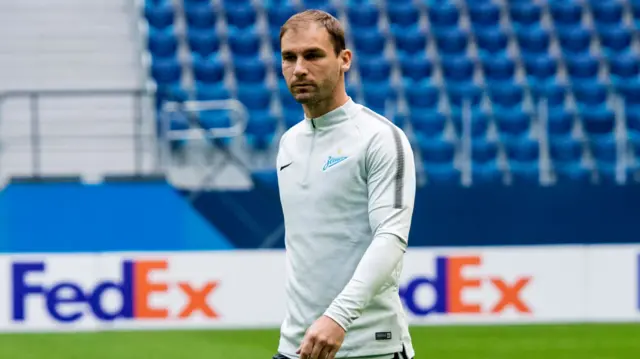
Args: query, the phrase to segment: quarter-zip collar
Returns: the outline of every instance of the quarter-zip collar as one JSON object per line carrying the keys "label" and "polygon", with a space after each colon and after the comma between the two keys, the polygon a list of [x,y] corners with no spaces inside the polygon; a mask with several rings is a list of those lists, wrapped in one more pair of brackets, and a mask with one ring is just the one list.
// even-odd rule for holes
{"label": "quarter-zip collar", "polygon": [[343,105],[319,117],[311,119],[305,115],[305,121],[310,130],[322,128],[338,124],[347,120],[353,116],[358,109],[358,105],[349,97],[348,101]]}

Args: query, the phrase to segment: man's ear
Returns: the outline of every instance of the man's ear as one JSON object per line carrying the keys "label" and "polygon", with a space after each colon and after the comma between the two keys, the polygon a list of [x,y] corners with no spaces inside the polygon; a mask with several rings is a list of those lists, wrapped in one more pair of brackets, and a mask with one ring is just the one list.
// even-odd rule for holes
{"label": "man's ear", "polygon": [[347,49],[343,50],[342,50],[339,56],[341,60],[341,68],[343,72],[348,72],[350,69],[352,62],[352,57],[353,55],[351,51]]}

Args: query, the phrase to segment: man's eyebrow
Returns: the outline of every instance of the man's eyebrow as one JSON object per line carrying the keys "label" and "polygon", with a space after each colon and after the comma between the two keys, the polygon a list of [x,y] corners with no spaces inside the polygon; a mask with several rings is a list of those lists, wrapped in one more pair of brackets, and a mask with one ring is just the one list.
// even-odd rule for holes
{"label": "man's eyebrow", "polygon": [[[323,53],[326,51],[321,48],[317,47],[312,47],[314,48],[308,48],[303,50],[302,52],[303,54],[316,53],[321,52],[319,53]],[[295,51],[291,50],[284,50],[286,51],[282,51],[282,55],[295,55]]]}

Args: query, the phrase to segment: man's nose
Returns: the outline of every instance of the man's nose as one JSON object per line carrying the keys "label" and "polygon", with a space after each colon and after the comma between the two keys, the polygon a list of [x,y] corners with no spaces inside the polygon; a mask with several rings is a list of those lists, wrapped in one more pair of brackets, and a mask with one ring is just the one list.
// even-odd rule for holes
{"label": "man's nose", "polygon": [[296,62],[294,70],[294,75],[297,76],[303,76],[307,74],[307,70],[305,61],[303,60],[305,59],[299,59]]}

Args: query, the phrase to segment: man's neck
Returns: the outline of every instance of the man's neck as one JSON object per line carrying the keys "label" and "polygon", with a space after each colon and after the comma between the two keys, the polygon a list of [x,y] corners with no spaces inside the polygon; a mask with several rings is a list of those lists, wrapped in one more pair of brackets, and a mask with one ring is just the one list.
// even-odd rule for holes
{"label": "man's neck", "polygon": [[323,101],[312,104],[303,105],[303,108],[306,115],[310,119],[319,117],[324,115],[342,106],[348,102],[349,98],[345,92],[342,95],[329,98]]}

